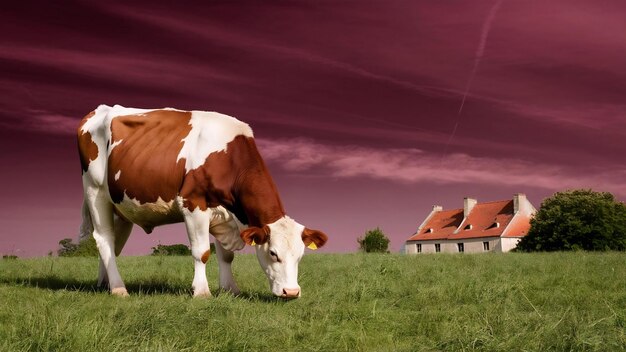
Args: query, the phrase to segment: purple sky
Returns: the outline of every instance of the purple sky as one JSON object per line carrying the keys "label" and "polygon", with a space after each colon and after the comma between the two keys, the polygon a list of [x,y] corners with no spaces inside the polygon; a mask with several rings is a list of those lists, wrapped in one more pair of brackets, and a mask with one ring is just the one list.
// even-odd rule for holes
{"label": "purple sky", "polygon": [[[0,200],[0,252],[28,256],[56,250],[59,239],[77,236],[82,198],[80,171],[74,132],[79,119],[102,103],[144,108],[170,107],[217,111],[239,118],[252,126],[260,149],[276,181],[288,213],[302,224],[326,231],[331,238],[322,252],[354,251],[357,247],[356,238],[377,225],[392,239],[392,250],[397,251],[435,204],[458,209],[466,195],[485,201],[508,199],[517,192],[526,193],[535,206],[555,191],[583,187],[612,192],[621,200],[626,199],[626,39],[625,2],[609,0],[375,1],[270,2],[245,1],[199,2],[197,6],[160,6],[147,1],[98,4],[86,2],[10,2],[0,14]],[[136,227],[124,254],[142,254],[158,243],[188,243],[183,224],[158,228],[149,236]]]}

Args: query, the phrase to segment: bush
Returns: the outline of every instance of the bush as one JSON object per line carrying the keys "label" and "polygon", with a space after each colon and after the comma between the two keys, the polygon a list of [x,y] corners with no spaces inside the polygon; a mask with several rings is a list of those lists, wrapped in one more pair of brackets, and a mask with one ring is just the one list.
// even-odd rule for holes
{"label": "bush", "polygon": [[97,257],[99,254],[95,240],[92,235],[77,244],[72,242],[72,239],[68,238],[63,239],[59,243],[60,247],[57,252],[60,257]]}
{"label": "bush", "polygon": [[377,226],[377,228],[367,231],[364,236],[357,239],[360,247],[360,250],[368,253],[372,252],[383,253],[389,253],[388,249],[388,245],[390,241],[381,230]]}
{"label": "bush", "polygon": [[622,251],[626,250],[626,207],[623,203],[616,201],[612,193],[600,192],[595,192],[591,190],[574,190],[563,192],[559,192],[549,198],[545,199],[535,217],[531,221],[531,227],[528,234],[519,243],[516,249],[524,251],[600,250],[618,250]]}
{"label": "bush", "polygon": [[[182,256],[191,255],[191,251],[189,247],[183,244],[163,245],[160,244],[155,247],[152,247],[152,255],[157,255],[178,256]],[[211,253],[214,253],[214,248],[212,243],[211,246]]]}

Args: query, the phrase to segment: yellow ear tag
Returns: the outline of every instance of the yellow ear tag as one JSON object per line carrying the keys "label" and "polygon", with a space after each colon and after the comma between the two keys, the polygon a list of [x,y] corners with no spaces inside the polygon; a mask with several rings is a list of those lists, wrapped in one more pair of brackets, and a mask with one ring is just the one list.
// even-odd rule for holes
{"label": "yellow ear tag", "polygon": [[252,246],[255,246],[256,244],[254,240],[251,240],[253,241],[249,244]]}
{"label": "yellow ear tag", "polygon": [[318,249],[318,248],[314,242],[311,242],[308,246],[309,249],[314,250]]}

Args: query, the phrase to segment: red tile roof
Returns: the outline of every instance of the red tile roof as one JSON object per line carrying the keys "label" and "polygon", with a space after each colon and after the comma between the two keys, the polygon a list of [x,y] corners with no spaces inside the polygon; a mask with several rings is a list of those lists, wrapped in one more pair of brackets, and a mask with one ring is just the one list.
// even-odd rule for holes
{"label": "red tile roof", "polygon": [[[464,209],[458,209],[437,211],[432,215],[418,232],[408,239],[409,241],[426,240],[452,240],[487,237],[499,237],[505,234],[505,237],[521,237],[525,236],[530,228],[530,222],[531,216],[523,215],[522,213],[514,214],[514,200],[503,200],[505,201],[486,202],[476,204],[471,210],[468,217],[464,221]],[[453,233],[458,229],[457,234]],[[471,224],[471,228],[467,227]]]}
{"label": "red tile roof", "polygon": [[[423,227],[420,232],[412,236],[409,240],[428,240],[445,239],[455,231],[461,223],[463,219],[463,209],[455,209],[451,210],[439,211],[434,214]],[[428,231],[432,228],[432,232]]]}
{"label": "red tile roof", "polygon": [[[510,222],[514,215],[514,207],[513,200],[504,200],[506,201],[489,202],[476,204],[470,213],[466,221],[462,224],[463,228],[456,234],[449,236],[448,239],[477,238],[482,237],[497,237],[501,236],[504,230]],[[467,230],[465,229],[471,225],[471,229]]]}
{"label": "red tile roof", "polygon": [[518,214],[511,222],[506,232],[503,237],[521,237],[526,236],[531,226],[530,223],[531,218],[527,216],[521,215],[523,214]]}

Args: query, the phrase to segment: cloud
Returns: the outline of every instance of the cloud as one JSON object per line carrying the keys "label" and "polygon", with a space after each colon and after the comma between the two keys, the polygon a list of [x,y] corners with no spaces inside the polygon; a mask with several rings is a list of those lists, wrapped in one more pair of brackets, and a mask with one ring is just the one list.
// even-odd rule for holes
{"label": "cloud", "polygon": [[256,139],[264,159],[288,171],[296,173],[305,173],[342,178],[356,178],[360,177],[404,183],[467,184],[482,184],[498,186],[519,186],[558,190],[569,188],[584,188],[588,187],[611,191],[620,194],[626,194],[626,168],[608,170],[588,168],[582,175],[580,169],[565,165],[533,163],[524,160],[474,156],[460,153],[451,154],[443,160],[436,154],[426,152],[418,149],[406,148],[383,149],[350,145],[329,145],[306,139],[292,139],[274,140]]}
{"label": "cloud", "polygon": [[75,117],[71,117],[43,110],[28,110],[27,113],[29,117],[28,119],[8,119],[0,122],[0,126],[11,129],[28,131],[53,135],[75,135],[79,123],[79,119]]}
{"label": "cloud", "polygon": [[557,123],[562,123],[579,128],[584,129],[602,130],[611,129],[611,132],[623,134],[626,126],[626,105],[622,104],[592,103],[594,102],[580,102],[572,106],[565,106],[553,107],[546,104],[542,106],[527,104],[520,104],[502,101],[500,102],[502,107],[520,116],[531,118],[538,121],[547,121]]}
{"label": "cloud", "polygon": [[326,67],[345,72],[355,76],[394,85],[431,97],[447,97],[460,94],[457,90],[435,85],[419,83],[409,79],[397,77],[385,72],[375,72],[355,64],[316,52],[316,50],[290,45],[280,44],[285,39],[279,35],[273,40],[258,33],[252,33],[241,30],[233,30],[222,25],[204,21],[200,17],[193,21],[181,19],[166,13],[140,11],[123,5],[113,6],[108,5],[101,10],[126,18],[155,26],[160,29],[206,41],[209,46],[218,43],[231,49],[236,48],[251,55],[258,55],[277,58],[283,60],[290,58],[310,64]]}
{"label": "cloud", "polygon": [[164,85],[168,84],[173,85],[183,82],[189,77],[202,78],[218,81],[234,81],[235,77],[225,75],[206,65],[186,62],[175,62],[169,61],[165,58],[155,58],[148,55],[126,55],[115,53],[90,52],[83,49],[73,49],[43,48],[24,45],[0,45],[0,59],[11,60],[18,62],[63,70],[74,74],[78,73],[99,79],[115,80],[126,83],[153,85],[157,82]]}
{"label": "cloud", "polygon": [[28,127],[33,130],[46,132],[52,134],[61,134],[65,135],[70,134],[75,134],[79,120],[76,118],[60,115],[43,113],[42,114],[34,116],[32,120],[28,122]]}

